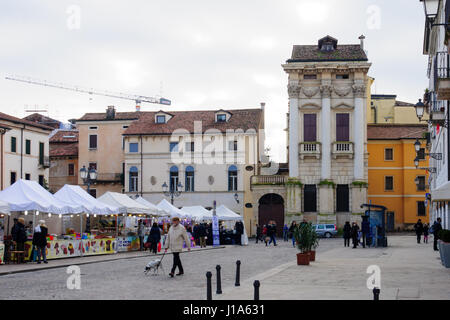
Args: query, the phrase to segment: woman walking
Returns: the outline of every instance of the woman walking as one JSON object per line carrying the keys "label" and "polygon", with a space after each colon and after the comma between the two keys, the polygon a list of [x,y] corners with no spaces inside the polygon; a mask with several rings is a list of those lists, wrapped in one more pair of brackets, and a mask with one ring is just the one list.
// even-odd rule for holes
{"label": "woman walking", "polygon": [[157,248],[161,238],[161,231],[156,222],[154,224],[153,222],[151,229],[150,228],[150,233],[147,239],[147,242],[150,242],[150,249],[155,255],[157,252]]}
{"label": "woman walking", "polygon": [[357,248],[358,242],[358,237],[359,227],[354,221],[352,224],[351,231],[351,235],[353,244],[353,248]]}
{"label": "woman walking", "polygon": [[41,255],[43,260],[43,261],[46,265],[47,264],[46,253],[47,242],[48,228],[46,225],[44,220],[40,220],[38,226],[34,229],[34,233],[32,243],[36,248],[37,250],[37,264],[41,264]]}
{"label": "woman walking", "polygon": [[423,234],[424,238],[423,236],[424,243],[428,243],[429,230],[429,226],[426,222],[423,227]]}
{"label": "woman walking", "polygon": [[292,240],[292,244],[295,249],[295,237],[294,235],[295,229],[297,226],[296,220],[295,222],[294,220],[291,224],[291,226],[289,228],[289,233]]}
{"label": "woman walking", "polygon": [[350,221],[346,221],[344,226],[343,229],[344,245],[345,247],[349,247],[350,246],[351,230],[352,228],[349,222]]}
{"label": "woman walking", "polygon": [[180,220],[177,216],[172,219],[172,225],[169,230],[167,236],[165,243],[165,253],[169,248],[173,254],[173,266],[171,271],[169,274],[170,277],[173,277],[176,269],[178,266],[179,273],[176,274],[177,276],[185,274],[181,263],[180,256],[179,256],[182,251],[183,247],[183,242],[186,242],[186,246],[188,251],[190,251],[190,247],[191,245],[189,237],[187,234],[185,227],[180,224]]}

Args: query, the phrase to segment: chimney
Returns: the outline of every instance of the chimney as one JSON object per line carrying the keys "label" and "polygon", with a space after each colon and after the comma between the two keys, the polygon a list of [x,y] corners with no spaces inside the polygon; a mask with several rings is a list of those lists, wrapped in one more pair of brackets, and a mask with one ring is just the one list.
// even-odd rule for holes
{"label": "chimney", "polygon": [[115,110],[114,106],[108,106],[106,112],[106,119],[114,119],[115,117]]}
{"label": "chimney", "polygon": [[138,104],[136,104],[136,112],[140,112],[141,106]]}
{"label": "chimney", "polygon": [[365,37],[366,36],[362,35],[359,37],[360,41],[360,46],[363,51],[364,51],[364,41]]}

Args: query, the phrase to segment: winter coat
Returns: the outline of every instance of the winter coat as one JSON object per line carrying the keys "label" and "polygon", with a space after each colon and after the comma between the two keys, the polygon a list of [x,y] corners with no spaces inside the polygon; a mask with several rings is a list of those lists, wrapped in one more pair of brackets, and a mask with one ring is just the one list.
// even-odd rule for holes
{"label": "winter coat", "polygon": [[48,230],[46,227],[42,226],[40,226],[40,232],[36,232],[35,230],[33,237],[32,244],[38,247],[46,247],[47,245],[47,240]]}
{"label": "winter coat", "polygon": [[15,234],[15,240],[13,237],[13,240],[20,243],[24,243],[27,239],[26,233],[25,231],[25,227],[22,223],[18,222],[15,227],[15,231],[14,236]]}
{"label": "winter coat", "polygon": [[361,229],[362,233],[367,235],[368,234],[370,233],[370,225],[369,221],[362,221],[361,225]]}
{"label": "winter coat", "polygon": [[180,224],[176,225],[178,226],[173,225],[170,227],[165,243],[165,249],[169,249],[173,252],[181,252],[183,248],[183,241],[185,241],[188,248],[190,248],[190,240],[185,228],[185,227]]}
{"label": "winter coat", "polygon": [[150,230],[150,233],[147,239],[147,242],[158,243],[160,243],[159,242],[161,238],[161,231],[159,227],[154,227],[152,226]]}
{"label": "winter coat", "polygon": [[416,232],[417,235],[422,235],[423,231],[423,224],[421,222],[417,222],[414,226],[414,228]]}
{"label": "winter coat", "polygon": [[144,225],[142,223],[138,225],[138,229],[137,232],[139,237],[144,237],[145,233]]}
{"label": "winter coat", "polygon": [[352,228],[350,224],[348,223],[349,224],[345,224],[343,228],[343,237],[347,239],[351,238],[351,230]]}
{"label": "winter coat", "polygon": [[436,221],[435,221],[432,227],[433,229],[433,235],[437,238],[435,239],[439,239],[438,235],[440,230],[442,230],[442,227],[440,223]]}
{"label": "winter coat", "polygon": [[267,235],[270,236],[275,235],[276,233],[276,226],[275,224],[271,224],[267,226]]}
{"label": "winter coat", "polygon": [[243,223],[241,221],[237,221],[239,222],[236,222],[235,227],[237,235],[238,234],[243,234],[244,228]]}
{"label": "winter coat", "polygon": [[355,225],[351,227],[351,237],[353,238],[357,238],[358,236],[359,226],[357,225]]}
{"label": "winter coat", "polygon": [[428,236],[429,234],[429,227],[428,226],[424,226],[423,228],[423,232],[424,236]]}
{"label": "winter coat", "polygon": [[204,225],[202,224],[198,226],[198,237],[206,237],[207,235],[206,229]]}

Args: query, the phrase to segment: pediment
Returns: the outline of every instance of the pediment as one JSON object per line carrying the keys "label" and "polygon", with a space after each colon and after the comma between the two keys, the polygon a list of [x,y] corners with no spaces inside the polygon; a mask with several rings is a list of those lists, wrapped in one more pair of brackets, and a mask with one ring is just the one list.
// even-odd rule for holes
{"label": "pediment", "polygon": [[321,109],[321,105],[315,103],[309,102],[307,103],[306,103],[300,106],[299,108],[303,110],[314,110]]}
{"label": "pediment", "polygon": [[342,103],[342,102],[337,104],[333,106],[332,105],[332,109],[343,110],[349,110],[354,109],[354,106],[346,103]]}

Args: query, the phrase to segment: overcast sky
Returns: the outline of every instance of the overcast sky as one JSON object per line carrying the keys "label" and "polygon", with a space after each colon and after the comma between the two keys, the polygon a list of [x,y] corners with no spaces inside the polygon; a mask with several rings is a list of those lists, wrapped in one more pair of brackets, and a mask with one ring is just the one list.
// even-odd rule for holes
{"label": "overcast sky", "polygon": [[426,72],[427,60],[422,51],[424,13],[420,1],[402,0],[226,0],[130,0],[126,1],[86,0],[1,0],[0,8],[0,111],[20,117],[27,116],[26,109],[47,109],[46,115],[65,122],[71,118],[78,118],[87,112],[104,112],[107,105],[114,105],[120,111],[133,111],[136,104],[132,101],[113,99],[5,80],[5,75],[17,75],[99,89],[153,96],[161,95],[173,101],[171,106],[143,104],[142,111],[169,110],[230,109],[259,107],[260,102],[266,102],[266,143],[275,161],[286,161],[286,114],[288,110],[287,77],[281,66],[290,56],[293,44],[316,44],[318,39],[328,34],[338,39],[339,44],[358,44],[361,33],[366,36],[365,46],[372,66],[369,74],[376,79],[371,93],[384,94],[397,94],[399,100],[415,103],[427,86]]}

